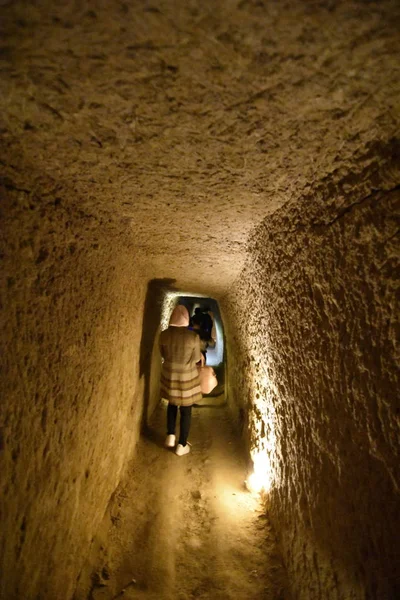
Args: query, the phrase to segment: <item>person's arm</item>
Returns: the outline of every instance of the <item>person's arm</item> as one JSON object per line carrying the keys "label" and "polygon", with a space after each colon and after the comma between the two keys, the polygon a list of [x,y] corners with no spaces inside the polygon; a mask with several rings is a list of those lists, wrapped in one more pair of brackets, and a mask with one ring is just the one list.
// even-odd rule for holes
{"label": "person's arm", "polygon": [[195,342],[194,344],[194,348],[192,356],[195,363],[198,363],[201,359],[202,353],[201,355],[200,344],[200,337],[196,334]]}
{"label": "person's arm", "polygon": [[216,344],[217,334],[216,330],[215,319],[213,314],[210,310],[209,315],[211,316],[212,320],[212,325],[211,334],[212,346],[210,343],[210,347],[214,348]]}

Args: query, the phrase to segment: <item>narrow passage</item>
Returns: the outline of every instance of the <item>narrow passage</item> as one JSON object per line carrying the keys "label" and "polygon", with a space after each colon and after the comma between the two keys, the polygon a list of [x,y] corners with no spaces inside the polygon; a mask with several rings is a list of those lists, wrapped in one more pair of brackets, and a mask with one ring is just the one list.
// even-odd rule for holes
{"label": "narrow passage", "polygon": [[95,568],[88,600],[123,598],[125,600],[190,600],[195,598],[205,600],[286,600],[284,572],[269,525],[258,499],[244,490],[245,464],[244,455],[237,437],[233,433],[225,406],[216,404],[194,407],[190,439],[193,452],[182,458],[163,448],[165,436],[165,406],[160,406],[156,411],[148,433],[140,439],[134,464],[126,480],[116,493],[93,549],[92,564]]}

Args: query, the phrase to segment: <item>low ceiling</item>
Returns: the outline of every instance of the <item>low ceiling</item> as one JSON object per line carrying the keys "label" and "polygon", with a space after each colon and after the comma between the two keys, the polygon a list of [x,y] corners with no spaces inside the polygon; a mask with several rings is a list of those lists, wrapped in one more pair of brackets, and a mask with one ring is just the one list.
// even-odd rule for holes
{"label": "low ceiling", "polygon": [[285,203],[294,202],[314,184],[334,171],[350,169],[352,159],[372,142],[389,140],[398,130],[398,100],[400,96],[399,27],[400,5],[399,1],[174,0],[23,1],[1,1],[4,28],[1,45],[3,95],[1,99],[2,158],[4,169],[14,167],[14,176],[22,180],[25,165],[54,180],[64,189],[64,201],[97,218],[113,220],[121,234],[130,234],[133,249],[146,255],[153,266],[153,275],[175,278],[187,289],[221,290],[231,283],[241,269],[248,235],[254,226]]}

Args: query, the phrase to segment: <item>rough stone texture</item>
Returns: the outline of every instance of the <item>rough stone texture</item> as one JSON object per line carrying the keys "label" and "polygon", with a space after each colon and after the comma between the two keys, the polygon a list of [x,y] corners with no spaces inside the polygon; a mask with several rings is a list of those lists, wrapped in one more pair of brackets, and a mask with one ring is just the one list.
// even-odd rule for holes
{"label": "rough stone texture", "polygon": [[393,599],[400,595],[400,557],[397,533],[400,527],[400,440],[398,361],[399,308],[398,304],[400,191],[376,192],[356,201],[342,190],[329,188],[331,205],[315,214],[306,211],[309,198],[292,210],[280,211],[258,229],[252,241],[252,256],[240,278],[223,304],[228,330],[229,389],[228,396],[236,413],[250,429],[251,448],[259,448],[268,458],[271,490],[268,495],[268,505],[280,539],[294,597],[306,600]]}
{"label": "rough stone texture", "polygon": [[[392,279],[382,240],[390,228],[371,194],[397,184],[390,161],[399,127],[399,4],[397,0],[363,1],[154,0],[61,2],[2,2],[0,123],[0,160],[3,195],[1,213],[4,329],[2,422],[5,444],[2,460],[4,577],[2,583],[5,597],[68,600],[87,546],[119,478],[124,459],[132,454],[143,407],[147,418],[157,386],[148,371],[156,363],[150,331],[156,334],[159,314],[146,283],[165,279],[176,291],[221,296],[235,283],[225,301],[227,338],[231,345],[231,395],[244,391],[235,404],[241,409],[253,391],[247,360],[253,346],[276,371],[284,391],[267,386],[269,407],[284,413],[274,469],[283,485],[271,495],[276,527],[281,530],[295,590],[318,585],[312,562],[321,567],[321,599],[337,575],[338,598],[367,580],[358,567],[363,554],[367,571],[383,566],[369,555],[391,555],[386,531],[365,471],[391,502],[396,426],[382,394],[384,373],[391,374],[389,329],[383,323],[389,303],[382,287]],[[361,472],[342,511],[358,534],[350,557],[347,525],[330,526],[340,513],[334,503],[352,490],[358,464]],[[331,272],[335,259],[345,282],[345,296]],[[338,562],[335,543],[348,567],[327,567],[328,557]],[[260,321],[245,317],[256,306],[265,308]],[[270,214],[271,219],[257,232],[248,250],[249,234]],[[266,323],[273,339],[268,353],[262,336]],[[318,404],[329,409],[330,421],[323,426]],[[314,355],[310,366],[301,353],[307,343]],[[297,418],[294,390],[298,406],[305,406],[304,422]],[[387,340],[378,357],[372,340]],[[355,436],[352,444],[344,445],[345,428]],[[332,503],[329,514],[319,511],[321,503]],[[233,357],[249,372],[246,382]],[[354,516],[358,500],[362,502],[361,516]],[[311,341],[305,328],[320,333]],[[336,335],[342,315],[349,319]],[[359,231],[351,220],[361,214]],[[310,482],[311,470],[322,477]],[[327,474],[332,475],[329,495]]]}
{"label": "rough stone texture", "polygon": [[115,233],[83,219],[78,227],[48,188],[46,196],[39,197],[11,189],[2,188],[2,274],[5,279],[1,291],[2,326],[1,349],[2,396],[0,418],[2,437],[0,499],[2,530],[0,596],[5,599],[52,599],[71,598],[81,565],[97,527],[137,440],[143,400],[143,378],[139,379],[139,354],[145,282],[132,268],[133,257],[117,246]]}
{"label": "rough stone texture", "polygon": [[362,156],[372,142],[389,140],[398,129],[399,65],[399,5],[398,0],[317,2],[240,0],[206,1],[193,0],[49,2],[45,0],[29,3],[17,0],[3,5],[2,79],[4,90],[0,103],[1,127],[12,164],[24,168],[17,156],[71,185],[82,199],[80,209],[89,214],[105,214],[117,219],[121,229],[131,231],[137,249],[150,258],[155,277],[175,277],[187,291],[221,291],[241,270],[248,233],[253,226],[286,202],[303,196],[314,182],[349,165],[354,155]]}

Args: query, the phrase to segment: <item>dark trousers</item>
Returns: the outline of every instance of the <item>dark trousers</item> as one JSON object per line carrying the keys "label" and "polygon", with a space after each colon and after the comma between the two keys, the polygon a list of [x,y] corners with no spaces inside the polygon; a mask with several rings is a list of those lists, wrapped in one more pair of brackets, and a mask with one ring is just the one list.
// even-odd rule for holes
{"label": "dark trousers", "polygon": [[[183,446],[186,446],[187,440],[189,433],[191,421],[192,406],[180,406],[180,433],[179,442],[177,442]],[[175,430],[177,417],[178,407],[169,403],[167,410],[167,435],[175,435]]]}

